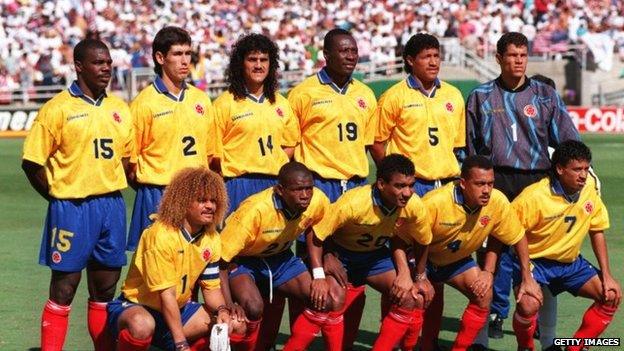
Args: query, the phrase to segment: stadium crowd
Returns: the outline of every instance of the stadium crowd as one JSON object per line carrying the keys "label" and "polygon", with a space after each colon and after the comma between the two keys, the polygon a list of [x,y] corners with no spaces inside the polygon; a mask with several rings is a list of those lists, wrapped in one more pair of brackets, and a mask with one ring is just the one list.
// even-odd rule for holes
{"label": "stadium crowd", "polygon": [[483,55],[493,52],[496,40],[503,32],[520,31],[528,36],[533,54],[565,53],[572,44],[585,44],[592,52],[595,60],[601,69],[609,70],[614,59],[624,59],[624,2],[619,0],[559,0],[531,0],[517,1],[472,0],[468,1],[448,0],[433,2],[419,0],[405,1],[388,0],[371,2],[361,1],[226,1],[210,0],[197,2],[185,0],[161,1],[134,0],[118,1],[97,0],[80,2],[73,0],[50,1],[0,0],[3,15],[0,21],[0,88],[27,88],[37,85],[67,84],[72,74],[71,48],[84,36],[97,37],[110,44],[115,67],[114,88],[123,83],[125,74],[130,68],[151,66],[151,40],[158,29],[169,24],[176,24],[188,30],[197,44],[192,77],[199,86],[222,79],[229,46],[245,32],[260,32],[273,38],[279,47],[282,70],[303,70],[307,75],[322,66],[322,35],[330,28],[341,27],[352,31],[358,42],[361,61],[384,61],[399,56],[408,38],[416,32],[426,31],[438,37],[458,37],[466,48],[474,48]]}

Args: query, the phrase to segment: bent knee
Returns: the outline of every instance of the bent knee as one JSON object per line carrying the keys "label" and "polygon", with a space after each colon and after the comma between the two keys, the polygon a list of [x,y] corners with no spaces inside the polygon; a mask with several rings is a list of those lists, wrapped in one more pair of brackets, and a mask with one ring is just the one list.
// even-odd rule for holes
{"label": "bent knee", "polygon": [[516,309],[519,313],[519,314],[523,316],[528,317],[535,315],[539,311],[540,305],[539,301],[532,296],[528,295],[523,295],[521,299],[517,304]]}
{"label": "bent knee", "polygon": [[243,308],[248,319],[254,321],[258,320],[262,318],[264,305],[262,298],[250,298],[241,304]]}
{"label": "bent knee", "polygon": [[153,335],[155,328],[155,322],[152,316],[147,313],[134,313],[126,319],[126,327],[132,336],[137,339],[146,339]]}
{"label": "bent knee", "polygon": [[330,290],[329,295],[331,302],[331,310],[336,311],[337,311],[343,308],[345,303],[346,295],[346,289],[343,288],[336,284],[336,286],[332,286]]}
{"label": "bent knee", "polygon": [[233,319],[232,322],[232,333],[234,334],[243,335],[245,334],[247,330],[247,326],[245,322],[244,321],[240,321]]}

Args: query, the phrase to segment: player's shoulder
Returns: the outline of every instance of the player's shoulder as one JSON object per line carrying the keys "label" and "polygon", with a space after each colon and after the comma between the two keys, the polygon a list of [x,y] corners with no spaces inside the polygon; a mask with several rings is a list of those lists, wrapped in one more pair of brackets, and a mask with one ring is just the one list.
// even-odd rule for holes
{"label": "player's shoulder", "polygon": [[215,107],[222,108],[231,104],[234,100],[234,95],[230,92],[226,90],[222,93],[216,98],[214,99],[213,103]]}
{"label": "player's shoulder", "polygon": [[289,105],[288,99],[285,96],[278,92],[275,92],[275,105]]}
{"label": "player's shoulder", "polygon": [[57,112],[61,110],[67,106],[67,102],[71,100],[73,97],[68,90],[64,90],[53,96],[50,100],[43,104],[39,110],[39,114],[52,113]]}
{"label": "player's shoulder", "polygon": [[364,94],[366,98],[371,99],[376,99],[373,91],[369,86],[362,82],[354,78],[352,80],[352,89],[353,89],[360,94]]}
{"label": "player's shoulder", "polygon": [[146,242],[144,244],[146,250],[158,248],[164,248],[169,246],[175,242],[174,238],[179,235],[180,230],[179,228],[175,228],[157,219],[149,226],[145,229],[141,236],[141,240]]}
{"label": "player's shoulder", "polygon": [[437,207],[435,205],[440,204],[453,199],[453,192],[455,188],[455,183],[451,182],[441,187],[430,191],[421,198],[423,202],[429,205],[434,205],[433,207]]}
{"label": "player's shoulder", "polygon": [[485,83],[479,85],[472,90],[469,95],[469,99],[472,97],[476,97],[480,95],[489,95],[495,88],[495,84],[496,84],[495,80],[492,80]]}
{"label": "player's shoulder", "polygon": [[513,202],[523,202],[521,201],[532,203],[536,206],[539,206],[543,203],[534,199],[537,196],[549,196],[552,194],[551,187],[552,182],[550,177],[546,176],[540,180],[524,188],[522,192],[516,197]]}
{"label": "player's shoulder", "polygon": [[317,206],[326,206],[330,204],[329,198],[327,196],[322,190],[316,187],[313,188],[312,204],[314,204]]}
{"label": "player's shoulder", "polygon": [[499,190],[494,188],[491,193],[489,203],[496,206],[504,206],[509,205],[509,201],[505,194],[503,193]]}
{"label": "player's shoulder", "polygon": [[380,99],[396,98],[407,92],[411,89],[407,84],[407,80],[406,79],[402,79],[390,87],[381,95]]}
{"label": "player's shoulder", "polygon": [[128,108],[126,101],[119,97],[113,94],[109,93],[106,98],[105,100],[107,105],[112,106],[118,108]]}
{"label": "player's shoulder", "polygon": [[190,98],[195,99],[202,99],[210,101],[210,98],[208,94],[204,91],[192,85],[188,84],[187,85],[187,89],[186,93]]}
{"label": "player's shoulder", "polygon": [[295,96],[299,94],[303,94],[309,89],[316,86],[319,86],[320,84],[317,74],[312,74],[314,75],[309,76],[302,81],[291,89],[288,95],[288,97]]}
{"label": "player's shoulder", "polygon": [[235,213],[240,213],[246,216],[250,216],[256,213],[261,213],[275,206],[274,191],[272,187],[271,187],[250,196],[243,201],[235,211]]}
{"label": "player's shoulder", "polygon": [[458,88],[451,84],[445,81],[440,80],[440,92],[446,94],[444,95],[451,96],[457,98],[461,98],[463,101],[463,97],[461,92]]}

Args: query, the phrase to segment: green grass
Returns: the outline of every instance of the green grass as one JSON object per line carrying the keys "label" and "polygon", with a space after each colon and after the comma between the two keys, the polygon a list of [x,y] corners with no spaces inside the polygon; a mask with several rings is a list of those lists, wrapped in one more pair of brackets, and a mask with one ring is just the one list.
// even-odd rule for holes
{"label": "green grass", "polygon": [[[49,281],[49,270],[37,264],[41,230],[45,216],[46,204],[31,188],[20,168],[22,139],[0,139],[0,146],[0,242],[0,322],[3,326],[0,330],[0,350],[27,350],[39,347],[39,327],[41,310],[46,300]],[[624,182],[624,135],[586,135],[582,138],[591,146],[594,156],[594,166],[600,177],[603,187],[602,195],[611,216],[611,228],[608,232],[608,246],[612,271],[618,281],[624,281],[624,237],[622,233],[624,226],[624,200],[621,186]],[[86,328],[86,284],[84,280],[74,301],[69,330],[65,345],[66,350],[92,350],[91,342]],[[559,309],[558,336],[571,337],[578,326],[581,318],[590,301],[562,293],[559,297]],[[355,348],[362,350],[370,348],[379,328],[379,295],[371,289],[367,289],[367,306]],[[454,338],[466,299],[447,286],[446,290],[443,329],[441,334],[442,344],[449,346]],[[505,338],[498,340],[490,340],[490,347],[495,350],[515,350],[516,346],[510,322],[505,321]],[[621,337],[624,332],[624,317],[620,312],[605,333],[604,337]],[[595,259],[587,239],[583,248],[583,255],[595,264]],[[283,321],[279,341],[283,343],[288,332],[286,320]],[[128,204],[132,203],[134,194],[129,190],[123,194]],[[322,343],[316,341],[311,350],[323,350]]]}

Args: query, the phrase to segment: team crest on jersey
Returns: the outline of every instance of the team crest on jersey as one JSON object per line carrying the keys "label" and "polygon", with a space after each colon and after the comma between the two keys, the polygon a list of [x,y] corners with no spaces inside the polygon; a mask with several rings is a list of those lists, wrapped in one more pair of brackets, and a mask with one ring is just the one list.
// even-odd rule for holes
{"label": "team crest on jersey", "polygon": [[62,261],[62,257],[60,253],[58,251],[54,251],[51,256],[52,260],[53,263],[57,264],[61,262]]}
{"label": "team crest on jersey", "polygon": [[479,223],[484,227],[488,225],[491,219],[490,217],[486,215],[479,218]]}
{"label": "team crest on jersey", "polygon": [[209,249],[204,249],[202,253],[202,256],[203,260],[207,262],[211,257],[211,253]]}
{"label": "team crest on jersey", "polygon": [[583,206],[584,209],[587,214],[591,214],[592,213],[594,209],[594,205],[593,202],[588,200],[588,202],[587,200]]}
{"label": "team crest on jersey", "polygon": [[365,109],[367,106],[366,102],[362,97],[358,97],[360,98],[357,98],[357,102],[359,107],[363,109]]}
{"label": "team crest on jersey", "polygon": [[112,115],[115,122],[120,123],[122,122],[122,120],[120,116],[117,112],[114,112],[113,115]]}
{"label": "team crest on jersey", "polygon": [[277,109],[275,110],[278,116],[280,117],[284,117],[284,114],[282,109],[278,107],[279,108],[275,108]]}
{"label": "team crest on jersey", "polygon": [[447,102],[445,106],[446,110],[449,112],[454,112],[454,107],[452,103],[451,102]]}
{"label": "team crest on jersey", "polygon": [[204,109],[202,105],[198,104],[195,105],[195,110],[198,114],[203,115],[204,113]]}
{"label": "team crest on jersey", "polygon": [[535,106],[531,104],[527,105],[526,105],[523,110],[524,115],[531,118],[535,117],[537,115],[537,111]]}

